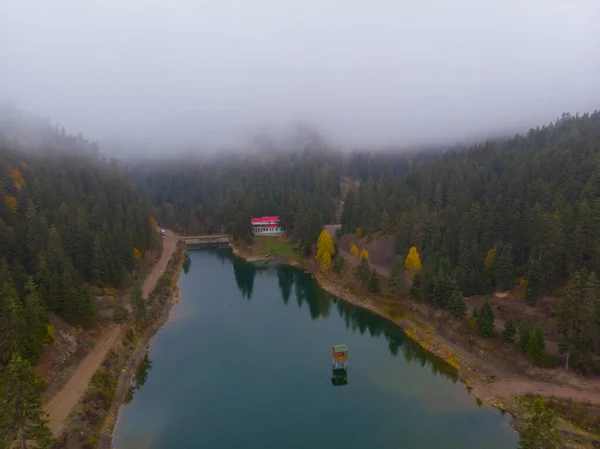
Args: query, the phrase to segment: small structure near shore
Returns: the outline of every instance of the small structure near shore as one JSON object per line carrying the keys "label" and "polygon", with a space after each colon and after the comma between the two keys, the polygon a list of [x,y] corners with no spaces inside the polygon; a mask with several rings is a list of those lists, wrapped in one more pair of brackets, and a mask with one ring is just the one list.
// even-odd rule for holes
{"label": "small structure near shore", "polygon": [[347,385],[348,382],[347,377],[348,353],[348,349],[347,345],[333,345],[332,350],[332,373],[331,382],[333,386],[340,386]]}
{"label": "small structure near shore", "polygon": [[332,350],[333,357],[332,362],[334,370],[340,369],[347,370],[348,358],[348,349],[347,345],[333,345]]}

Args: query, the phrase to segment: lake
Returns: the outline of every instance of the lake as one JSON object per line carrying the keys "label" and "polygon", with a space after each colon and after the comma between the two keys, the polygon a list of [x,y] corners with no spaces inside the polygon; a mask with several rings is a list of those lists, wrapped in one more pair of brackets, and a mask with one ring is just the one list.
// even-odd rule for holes
{"label": "lake", "polygon": [[[228,248],[190,251],[179,281],[180,302],[173,308],[171,319],[151,340],[148,357],[140,369],[128,403],[121,408],[115,432],[116,449],[250,448],[407,449],[445,448],[452,449],[516,449],[518,436],[509,426],[510,416],[488,406],[480,405],[457,378],[452,368],[405,337],[401,329],[381,317],[343,302],[322,290],[311,275],[290,267],[276,265],[258,268],[234,256]],[[349,354],[347,375],[332,375],[332,348],[334,344],[348,344]]]}

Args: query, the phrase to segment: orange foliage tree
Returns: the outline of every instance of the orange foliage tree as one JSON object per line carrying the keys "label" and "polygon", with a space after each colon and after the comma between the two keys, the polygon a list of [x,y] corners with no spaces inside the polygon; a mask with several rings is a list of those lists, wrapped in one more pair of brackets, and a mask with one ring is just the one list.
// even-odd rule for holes
{"label": "orange foliage tree", "polygon": [[7,195],[4,198],[4,200],[5,204],[12,210],[16,212],[18,210],[19,204],[19,203],[16,197]]}
{"label": "orange foliage tree", "polygon": [[17,191],[20,191],[21,189],[25,184],[26,183],[20,171],[17,169],[11,166],[8,167],[9,175],[13,181],[14,184]]}
{"label": "orange foliage tree", "polygon": [[142,257],[141,253],[138,249],[134,247],[133,250],[133,254],[134,258],[136,261],[140,261]]}

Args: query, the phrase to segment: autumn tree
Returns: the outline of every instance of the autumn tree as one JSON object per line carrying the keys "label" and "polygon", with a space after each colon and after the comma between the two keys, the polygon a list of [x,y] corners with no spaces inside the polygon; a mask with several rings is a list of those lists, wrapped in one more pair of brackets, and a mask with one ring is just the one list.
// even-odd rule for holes
{"label": "autumn tree", "polygon": [[14,354],[4,372],[0,384],[0,440],[9,442],[16,441],[21,448],[33,447],[29,443],[34,443],[36,448],[45,449],[50,447],[52,440],[51,432],[48,427],[42,402],[42,394],[45,388],[44,382],[38,377],[30,363],[18,354]]}
{"label": "autumn tree", "polygon": [[323,229],[320,234],[318,238],[317,245],[317,251],[316,258],[320,265],[320,269],[324,272],[329,271],[332,263],[331,258],[335,253],[334,246],[331,236],[327,230]]}
{"label": "autumn tree", "polygon": [[353,255],[358,258],[359,256],[359,252],[357,246],[354,244],[352,244],[349,252]]}
{"label": "autumn tree", "polygon": [[360,259],[367,259],[365,260],[369,261],[369,254],[367,250],[365,249],[363,249],[360,253]]}
{"label": "autumn tree", "polygon": [[416,247],[412,246],[409,251],[406,257],[405,262],[405,266],[408,272],[413,276],[422,270],[422,266],[419,254],[418,253]]}

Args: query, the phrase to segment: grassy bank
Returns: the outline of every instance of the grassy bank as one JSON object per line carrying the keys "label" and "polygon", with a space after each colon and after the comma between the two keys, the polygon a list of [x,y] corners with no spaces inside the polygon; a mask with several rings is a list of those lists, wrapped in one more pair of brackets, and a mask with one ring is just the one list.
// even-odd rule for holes
{"label": "grassy bank", "polygon": [[101,367],[93,377],[81,401],[72,411],[65,429],[55,448],[80,448],[87,449],[111,447],[112,433],[119,408],[124,401],[137,367],[144,357],[149,340],[168,318],[170,310],[176,296],[176,284],[185,254],[185,243],[179,242],[163,274],[156,284],[147,301],[147,316],[143,321],[125,326],[121,334],[120,341],[110,350]]}

